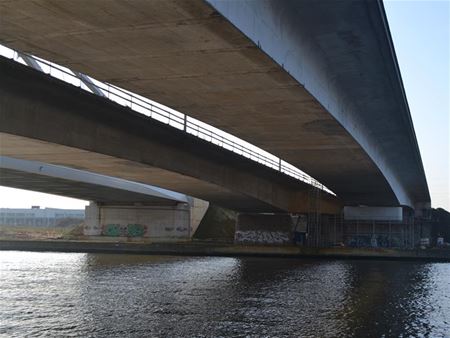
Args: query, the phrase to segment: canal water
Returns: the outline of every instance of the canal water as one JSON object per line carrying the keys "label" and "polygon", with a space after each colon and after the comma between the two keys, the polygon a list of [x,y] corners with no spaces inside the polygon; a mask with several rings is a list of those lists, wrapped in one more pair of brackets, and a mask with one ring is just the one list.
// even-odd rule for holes
{"label": "canal water", "polygon": [[237,336],[262,337],[424,337],[450,337],[450,263],[438,263],[359,260],[326,260],[265,258],[187,257],[65,253],[41,253],[2,251],[0,255],[0,337],[36,337],[41,336],[72,337],[204,337]]}

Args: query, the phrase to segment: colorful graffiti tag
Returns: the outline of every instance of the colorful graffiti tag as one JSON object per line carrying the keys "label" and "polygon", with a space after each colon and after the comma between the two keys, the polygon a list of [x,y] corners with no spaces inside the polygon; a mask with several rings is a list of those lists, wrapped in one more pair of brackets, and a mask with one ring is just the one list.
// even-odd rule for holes
{"label": "colorful graffiti tag", "polygon": [[144,236],[144,235],[146,228],[144,225],[138,224],[128,224],[127,227],[127,236],[130,237],[140,237]]}
{"label": "colorful graffiti tag", "polygon": [[125,225],[117,224],[106,224],[102,226],[102,235],[112,237],[143,237],[147,229],[147,225],[135,224],[129,224]]}

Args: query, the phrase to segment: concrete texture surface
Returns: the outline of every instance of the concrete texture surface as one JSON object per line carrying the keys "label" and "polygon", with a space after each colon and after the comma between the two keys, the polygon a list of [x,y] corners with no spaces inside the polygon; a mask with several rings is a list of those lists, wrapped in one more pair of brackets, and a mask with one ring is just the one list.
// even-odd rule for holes
{"label": "concrete texture surface", "polygon": [[187,204],[180,204],[173,206],[160,206],[106,205],[99,205],[95,203],[91,203],[86,209],[86,217],[84,229],[84,234],[88,236],[127,237],[145,237],[155,239],[190,239],[193,233],[191,226],[191,207]]}
{"label": "concrete texture surface", "polygon": [[66,167],[52,165],[41,162],[21,160],[3,156],[0,156],[0,185],[21,189],[36,191],[58,195],[103,203],[114,204],[118,204],[122,203],[129,204],[137,203],[155,205],[174,205],[178,203],[190,203],[192,199],[185,195],[159,188],[111,177]]}
{"label": "concrete texture surface", "polygon": [[342,198],[347,205],[400,205],[429,204],[430,198],[389,34],[379,1],[294,1],[290,0],[228,1],[176,0],[132,1],[38,1],[15,0],[1,2],[0,43],[22,51],[31,53],[146,96],[238,136],[275,154],[302,169],[325,184]]}
{"label": "concrete texture surface", "polygon": [[262,214],[240,213],[237,218],[235,236],[235,243],[242,244],[276,245],[292,245],[293,241],[293,235],[294,225],[292,216],[289,214]]}
{"label": "concrete texture surface", "polygon": [[193,238],[197,240],[213,240],[216,242],[233,242],[235,234],[236,221],[237,217],[237,212],[214,205],[209,205],[208,209],[201,221]]}
{"label": "concrete texture surface", "polygon": [[209,208],[209,202],[202,200],[194,198],[191,203],[190,206],[190,227],[189,236],[192,237],[196,232],[207,211]]}
{"label": "concrete texture surface", "polygon": [[[128,109],[106,99],[89,93],[5,58],[0,58],[0,70],[3,79],[0,85],[0,155],[66,166],[152,185],[181,193],[215,203],[234,210],[246,211],[279,211],[304,212],[309,210],[310,204],[308,199],[310,187],[306,184],[253,161]],[[341,204],[335,197],[324,193],[321,197],[320,207],[323,212],[334,213],[340,210]]]}

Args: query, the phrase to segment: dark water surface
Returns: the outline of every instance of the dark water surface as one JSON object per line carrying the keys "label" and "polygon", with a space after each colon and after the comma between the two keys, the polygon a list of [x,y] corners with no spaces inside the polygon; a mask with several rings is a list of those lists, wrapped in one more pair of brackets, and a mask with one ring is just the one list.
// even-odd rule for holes
{"label": "dark water surface", "polygon": [[417,262],[328,260],[261,258],[185,257],[58,253],[40,253],[5,251],[0,253],[0,336],[117,337],[177,337],[181,336],[210,337],[226,336],[353,337],[408,336],[450,337],[450,263],[421,263]]}

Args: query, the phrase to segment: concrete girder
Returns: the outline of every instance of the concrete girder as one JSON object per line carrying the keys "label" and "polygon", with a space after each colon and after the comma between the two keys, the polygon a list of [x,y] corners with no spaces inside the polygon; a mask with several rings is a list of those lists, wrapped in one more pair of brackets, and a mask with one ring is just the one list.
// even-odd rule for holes
{"label": "concrete girder", "polygon": [[[309,185],[227,150],[137,113],[127,108],[4,58],[0,58],[0,69],[3,76],[0,88],[0,154],[21,159],[37,161],[70,167],[152,185],[203,199],[234,210],[267,212],[276,211],[301,212],[309,208],[309,203],[303,203],[305,192],[311,189]],[[322,204],[323,212],[338,213],[342,205],[333,195],[326,195]]]}
{"label": "concrete girder", "polygon": [[215,9],[251,40],[295,79],[345,128],[371,158],[388,182],[400,205],[422,208],[425,204],[430,206],[430,197],[419,150],[382,1],[324,1],[316,2],[289,0],[253,0],[242,2],[206,0]]}
{"label": "concrete girder", "polygon": [[11,187],[48,193],[103,203],[114,204],[126,203],[131,204],[136,203],[158,205],[183,203],[190,204],[192,199],[186,195],[151,186],[116,178],[79,170],[71,168],[53,165],[41,162],[22,160],[4,156],[0,156],[0,185]]}
{"label": "concrete girder", "polygon": [[[50,0],[37,3],[18,1],[1,3],[0,42],[13,48],[34,54],[153,99],[233,134],[270,152],[295,165],[325,184],[349,205],[362,204],[384,206],[429,204],[430,197],[389,34],[381,1],[293,1],[289,0],[211,1],[194,0],[134,1],[133,6],[125,6],[119,1],[81,3],[65,0],[59,1],[57,7]],[[97,12],[109,13],[99,19]]]}

